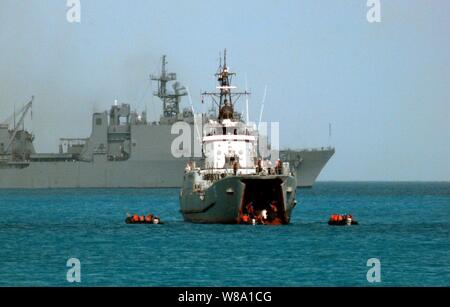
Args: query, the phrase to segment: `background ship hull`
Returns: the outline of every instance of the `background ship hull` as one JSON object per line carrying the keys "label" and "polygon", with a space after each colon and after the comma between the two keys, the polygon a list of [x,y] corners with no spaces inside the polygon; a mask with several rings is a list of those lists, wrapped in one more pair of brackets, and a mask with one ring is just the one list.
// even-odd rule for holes
{"label": "background ship hull", "polygon": [[327,163],[334,154],[336,150],[333,148],[322,148],[318,149],[311,149],[289,150],[280,150],[280,158],[284,161],[290,162],[291,167],[295,169],[297,178],[297,183],[298,187],[305,188],[309,188],[313,186],[316,180]]}
{"label": "background ship hull", "polygon": [[19,170],[15,169],[0,169],[0,188],[122,188],[160,188],[181,187],[182,174],[187,161],[129,161],[121,162],[97,161],[95,162],[74,162],[70,163],[62,162],[47,162],[31,163],[30,166]]}
{"label": "background ship hull", "polygon": [[[92,154],[92,161],[44,161],[22,162],[17,164],[5,162],[0,162],[0,188],[114,188],[118,187],[131,188],[178,188],[182,186],[183,175],[185,166],[191,158],[174,158],[171,154],[172,141],[178,136],[171,133],[171,125],[131,125],[130,132],[133,145],[130,158],[124,161],[108,161],[106,154]],[[334,149],[326,149],[300,150],[282,150],[279,155],[284,161],[288,161],[297,174],[297,182],[299,187],[311,187],[322,169],[334,153]],[[97,142],[106,142],[107,137],[106,130],[100,136],[104,139]],[[90,140],[99,140],[97,134],[93,133]]]}
{"label": "background ship hull", "polygon": [[[185,164],[189,159],[183,158],[179,159],[143,161],[145,160],[107,161],[100,155],[91,162],[32,162],[22,168],[9,166],[0,168],[0,188],[114,188],[118,187],[131,188],[181,188]],[[297,183],[299,187],[311,187],[323,168],[334,153],[334,149],[325,149],[321,150],[282,151],[281,155],[285,161],[289,161],[285,153],[290,153],[292,159],[300,157],[301,161],[296,168],[297,176]]]}

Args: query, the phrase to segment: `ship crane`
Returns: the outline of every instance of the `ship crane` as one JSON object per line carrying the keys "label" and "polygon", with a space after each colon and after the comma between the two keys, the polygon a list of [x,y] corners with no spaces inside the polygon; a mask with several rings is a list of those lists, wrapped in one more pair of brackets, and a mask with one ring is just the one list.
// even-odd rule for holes
{"label": "ship crane", "polygon": [[14,124],[14,129],[11,137],[9,141],[6,146],[6,147],[4,151],[7,152],[13,143],[16,137],[16,136],[20,129],[20,127],[24,121],[25,118],[29,110],[31,109],[34,98],[34,96],[32,96],[31,100],[27,103],[21,111],[22,111],[22,113],[18,122]]}

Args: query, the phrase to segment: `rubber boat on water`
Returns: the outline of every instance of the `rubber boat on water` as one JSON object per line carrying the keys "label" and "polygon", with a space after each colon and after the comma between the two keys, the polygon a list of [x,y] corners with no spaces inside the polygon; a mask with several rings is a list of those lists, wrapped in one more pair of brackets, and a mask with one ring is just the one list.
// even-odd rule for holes
{"label": "rubber boat on water", "polygon": [[129,214],[125,220],[126,225],[127,224],[163,224],[159,217],[155,216],[154,216],[150,214],[146,216],[140,216],[136,214],[132,216],[130,215]]}
{"label": "rubber boat on water", "polygon": [[347,214],[345,215],[333,214],[330,218],[328,222],[329,225],[339,226],[354,225],[358,225],[358,222],[353,219],[352,215]]}

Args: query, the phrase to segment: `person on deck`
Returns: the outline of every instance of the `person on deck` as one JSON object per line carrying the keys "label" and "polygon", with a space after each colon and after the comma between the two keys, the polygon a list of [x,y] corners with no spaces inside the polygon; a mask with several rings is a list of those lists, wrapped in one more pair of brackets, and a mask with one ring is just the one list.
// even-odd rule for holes
{"label": "person on deck", "polygon": [[254,211],[253,204],[252,202],[251,202],[247,204],[246,209],[248,214],[251,220],[252,219],[255,217]]}
{"label": "person on deck", "polygon": [[239,164],[236,160],[234,163],[233,161],[233,172],[236,177],[237,173],[237,172],[239,168]]}
{"label": "person on deck", "polygon": [[278,215],[277,201],[272,201],[270,204],[270,208],[268,216],[269,216],[269,220],[272,221],[276,219]]}
{"label": "person on deck", "polygon": [[145,222],[150,223],[153,221],[153,216],[150,214],[148,214],[145,218]]}

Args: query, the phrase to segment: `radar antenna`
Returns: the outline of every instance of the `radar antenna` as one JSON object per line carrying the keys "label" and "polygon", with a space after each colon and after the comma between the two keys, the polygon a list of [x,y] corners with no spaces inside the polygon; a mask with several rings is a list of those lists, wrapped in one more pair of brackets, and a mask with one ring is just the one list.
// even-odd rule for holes
{"label": "radar antenna", "polygon": [[236,89],[236,87],[231,85],[232,78],[237,74],[229,71],[227,64],[227,51],[225,48],[223,59],[223,66],[221,61],[218,71],[215,75],[217,77],[219,84],[216,88],[220,92],[206,92],[202,93],[202,95],[211,97],[214,103],[218,106],[219,111],[218,120],[227,119],[234,119],[234,107],[237,102],[242,95],[250,95],[250,93],[246,91],[244,92],[232,92],[232,89]]}

